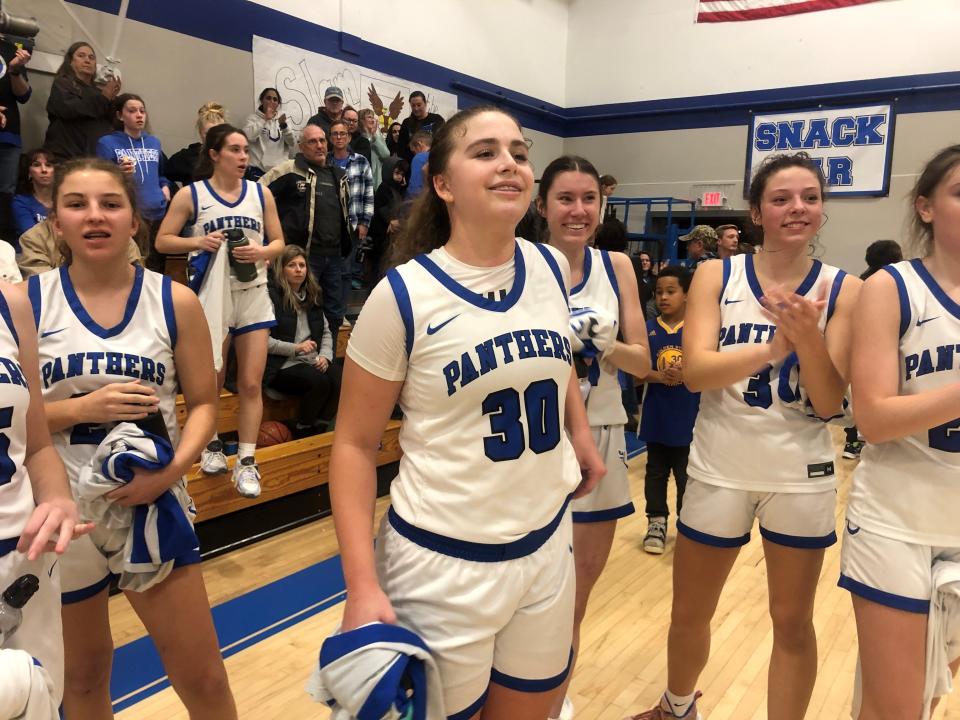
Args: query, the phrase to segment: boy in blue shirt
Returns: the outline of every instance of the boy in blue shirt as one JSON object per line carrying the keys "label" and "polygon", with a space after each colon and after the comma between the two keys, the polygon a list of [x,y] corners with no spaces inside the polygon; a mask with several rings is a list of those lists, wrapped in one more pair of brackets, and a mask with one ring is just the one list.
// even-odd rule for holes
{"label": "boy in blue shirt", "polygon": [[643,404],[639,436],[647,445],[647,460],[645,484],[646,513],[648,517],[648,529],[642,545],[646,552],[657,555],[664,553],[667,530],[667,483],[672,469],[677,488],[677,516],[680,510],[687,477],[687,462],[694,424],[699,406],[699,393],[691,393],[682,383],[682,333],[691,274],[683,267],[672,266],[661,269],[656,282],[655,299],[661,315],[646,322],[653,370],[646,378],[647,386]]}

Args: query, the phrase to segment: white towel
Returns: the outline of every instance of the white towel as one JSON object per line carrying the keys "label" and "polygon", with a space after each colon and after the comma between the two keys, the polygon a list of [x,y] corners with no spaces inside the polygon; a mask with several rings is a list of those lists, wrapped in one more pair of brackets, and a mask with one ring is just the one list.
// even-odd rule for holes
{"label": "white towel", "polygon": [[233,314],[228,251],[228,246],[225,241],[215,253],[201,252],[191,256],[188,264],[189,286],[198,296],[208,323],[212,342],[215,369],[219,372],[223,365],[223,344],[229,331],[229,319]]}
{"label": "white towel", "polygon": [[120,589],[141,592],[165,579],[173,569],[175,560],[195,550],[199,543],[191,524],[196,511],[184,487],[179,482],[159,496],[154,503],[129,507],[118,505],[104,496],[132,480],[136,470],[155,470],[165,467],[173,459],[173,450],[167,440],[145,432],[133,423],[118,423],[98,446],[89,464],[80,470],[77,486],[77,496],[81,516],[97,524],[90,538],[107,556],[110,572],[119,575]]}
{"label": "white towel", "polygon": [[54,685],[47,671],[24,650],[0,649],[0,720],[58,720],[58,705],[54,697]]}
{"label": "white towel", "polygon": [[933,565],[933,590],[928,621],[926,667],[923,720],[928,720],[930,716],[930,706],[933,699],[953,692],[953,679],[949,664],[960,656],[960,562],[936,561]]}
{"label": "white towel", "polygon": [[388,720],[446,720],[439,673],[428,648],[421,638],[408,629],[395,625],[372,623],[348,632],[333,635],[325,640],[320,650],[319,661],[307,684],[306,690],[316,701],[327,703],[333,710],[331,720],[350,720],[361,717]]}

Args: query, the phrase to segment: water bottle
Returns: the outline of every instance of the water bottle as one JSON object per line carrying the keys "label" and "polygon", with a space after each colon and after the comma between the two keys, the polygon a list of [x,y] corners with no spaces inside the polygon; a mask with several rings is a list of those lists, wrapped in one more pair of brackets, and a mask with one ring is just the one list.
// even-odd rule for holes
{"label": "water bottle", "polygon": [[227,241],[227,246],[229,262],[238,281],[243,282],[249,282],[255,280],[257,276],[257,268],[255,263],[241,261],[236,259],[232,252],[234,248],[249,245],[250,241],[240,228],[231,228],[223,231],[224,236]]}
{"label": "water bottle", "polygon": [[39,588],[39,581],[36,575],[26,574],[14,581],[0,596],[0,647],[3,647],[16,631],[22,622],[22,609]]}

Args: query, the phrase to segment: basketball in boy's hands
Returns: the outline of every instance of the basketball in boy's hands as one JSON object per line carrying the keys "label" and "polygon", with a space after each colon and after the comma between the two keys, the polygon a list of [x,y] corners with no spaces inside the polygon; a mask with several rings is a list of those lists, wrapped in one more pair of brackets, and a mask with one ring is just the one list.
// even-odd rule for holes
{"label": "basketball in boy's hands", "polygon": [[257,447],[268,447],[293,440],[293,435],[287,425],[281,422],[271,420],[261,423],[258,434],[257,443]]}

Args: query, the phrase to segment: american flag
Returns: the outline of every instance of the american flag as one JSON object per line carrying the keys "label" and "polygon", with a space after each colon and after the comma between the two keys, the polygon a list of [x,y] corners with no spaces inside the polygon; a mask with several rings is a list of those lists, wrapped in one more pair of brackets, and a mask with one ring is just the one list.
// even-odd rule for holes
{"label": "american flag", "polygon": [[876,0],[699,0],[699,5],[697,22],[718,22],[739,21],[771,18],[808,12],[847,7],[878,1]]}

